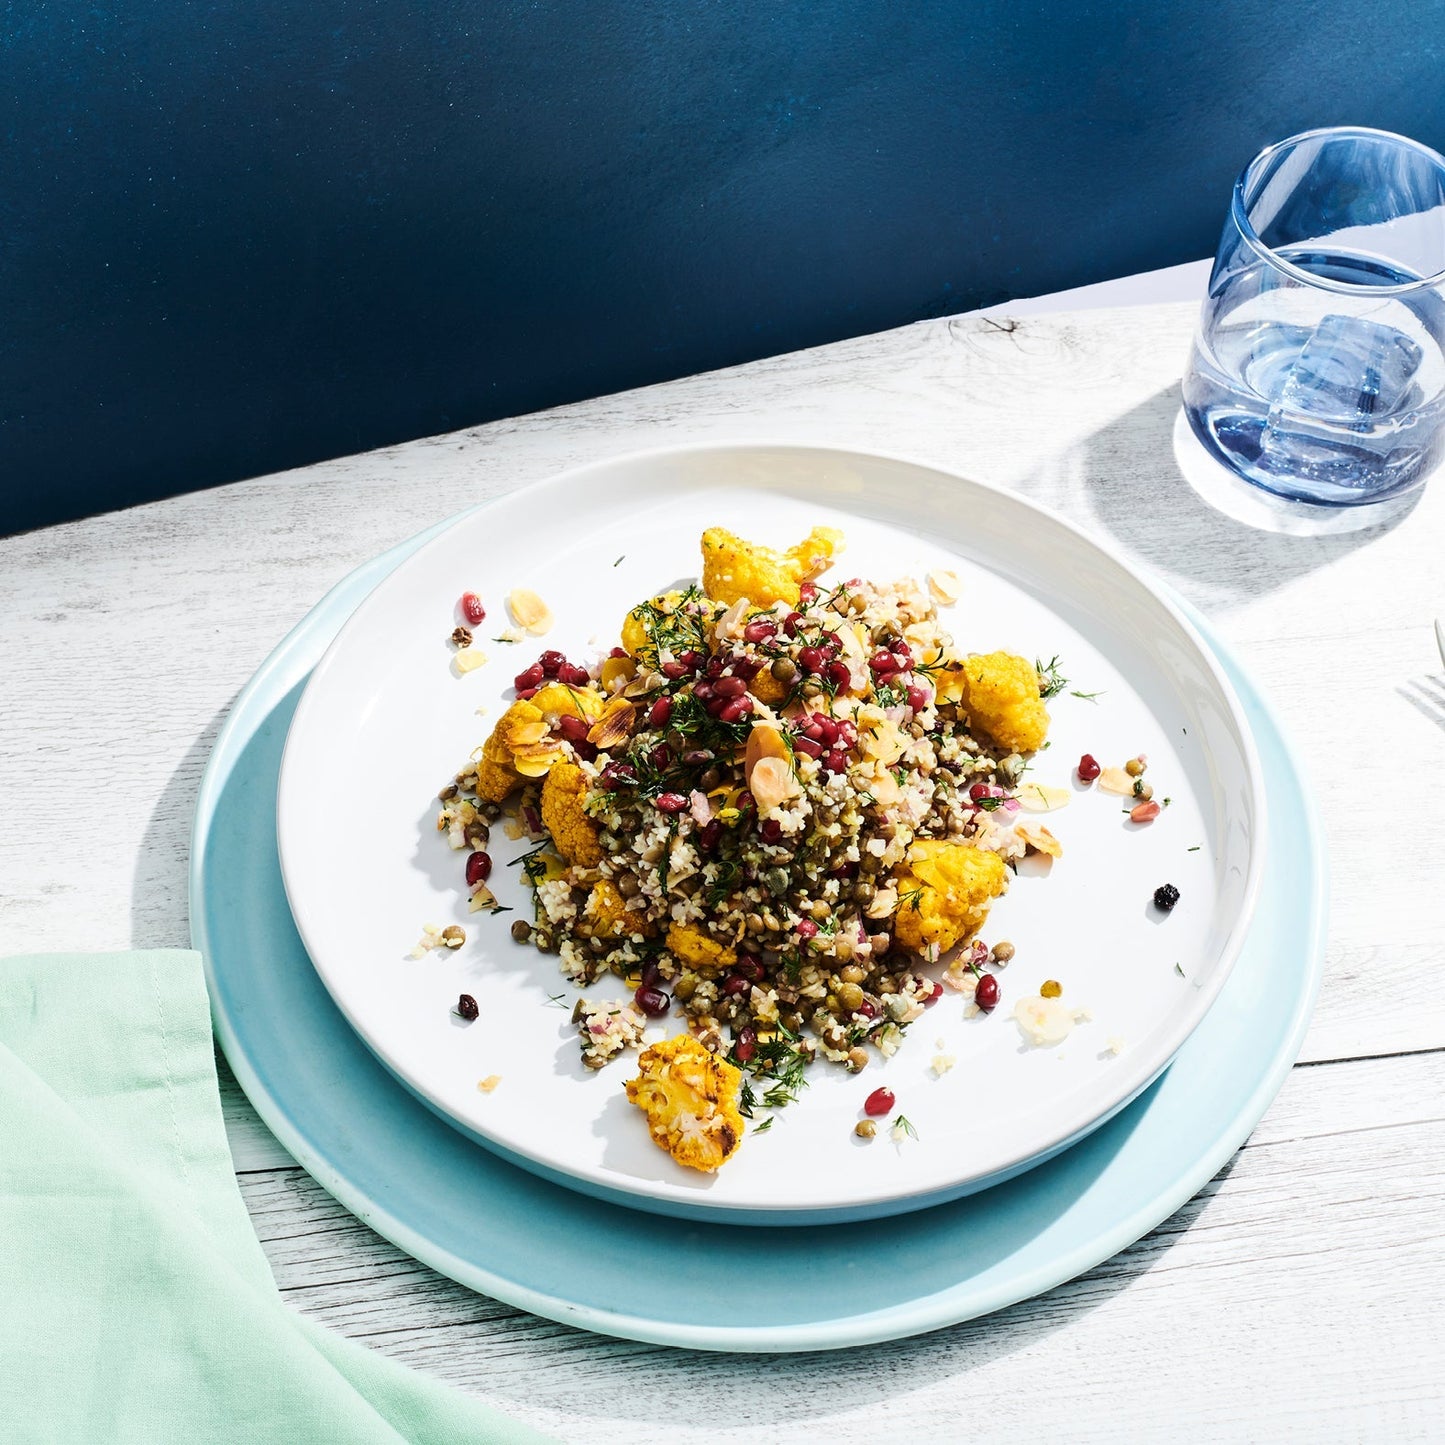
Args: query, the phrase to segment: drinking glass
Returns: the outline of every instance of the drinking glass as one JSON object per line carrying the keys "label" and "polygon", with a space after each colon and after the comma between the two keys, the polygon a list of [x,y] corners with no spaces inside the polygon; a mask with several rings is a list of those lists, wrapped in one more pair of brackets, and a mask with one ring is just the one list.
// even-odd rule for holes
{"label": "drinking glass", "polygon": [[1339,127],[1306,132],[1264,149],[1238,177],[1183,385],[1185,415],[1199,441],[1234,472],[1281,498],[1328,507],[1351,507],[1400,496],[1422,483],[1445,451],[1445,159],[1428,147],[1385,131]]}

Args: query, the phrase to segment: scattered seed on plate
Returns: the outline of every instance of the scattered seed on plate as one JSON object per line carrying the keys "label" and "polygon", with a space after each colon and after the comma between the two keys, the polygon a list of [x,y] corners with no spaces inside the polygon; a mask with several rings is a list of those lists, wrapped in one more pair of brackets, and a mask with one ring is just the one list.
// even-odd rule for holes
{"label": "scattered seed on plate", "polygon": [[1102,770],[1100,765],[1091,754],[1085,753],[1081,757],[1076,769],[1077,775],[1080,780],[1087,783],[1099,778]]}
{"label": "scattered seed on plate", "polygon": [[1058,981],[1050,979],[1045,981],[1040,988],[1040,997],[1052,999],[1060,997],[1062,993],[1062,987]]}
{"label": "scattered seed on plate", "polygon": [[441,942],[449,949],[455,950],[463,946],[466,940],[466,933],[459,925],[450,925],[441,930]]}
{"label": "scattered seed on plate", "polygon": [[1161,810],[1158,802],[1148,801],[1137,803],[1130,811],[1129,816],[1131,821],[1142,824],[1147,823],[1158,817]]}
{"label": "scattered seed on plate", "polygon": [[864,1110],[867,1115],[874,1117],[887,1115],[894,1108],[896,1101],[893,1091],[886,1087],[880,1087],[868,1095],[864,1102]]}
{"label": "scattered seed on plate", "polygon": [[479,1007],[474,997],[464,993],[459,996],[455,1011],[462,1019],[469,1021],[475,1020],[479,1015]]}
{"label": "scattered seed on plate", "polygon": [[871,1119],[863,1119],[856,1123],[853,1132],[858,1138],[871,1139],[876,1136],[876,1126]]}
{"label": "scattered seed on plate", "polygon": [[1153,901],[1157,908],[1166,912],[1171,911],[1180,899],[1180,893],[1177,887],[1169,883],[1165,883],[1157,888],[1153,895]]}
{"label": "scattered seed on plate", "polygon": [[486,1077],[478,1082],[477,1088],[481,1093],[489,1094],[495,1090],[501,1081],[501,1076],[493,1074]]}
{"label": "scattered seed on plate", "polygon": [[974,1001],[978,1008],[984,1012],[990,1012],[999,1004],[1001,992],[997,977],[985,974],[978,981],[974,996]]}

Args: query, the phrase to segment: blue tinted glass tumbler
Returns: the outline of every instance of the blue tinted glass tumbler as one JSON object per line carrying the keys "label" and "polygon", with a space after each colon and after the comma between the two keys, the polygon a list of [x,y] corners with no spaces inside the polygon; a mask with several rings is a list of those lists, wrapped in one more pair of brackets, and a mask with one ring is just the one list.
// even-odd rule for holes
{"label": "blue tinted glass tumbler", "polygon": [[1445,157],[1389,132],[1337,127],[1299,135],[1264,150],[1238,178],[1183,386],[1186,417],[1202,444],[1236,473],[1281,498],[1330,507],[1356,506],[1401,496],[1424,481],[1445,451]]}

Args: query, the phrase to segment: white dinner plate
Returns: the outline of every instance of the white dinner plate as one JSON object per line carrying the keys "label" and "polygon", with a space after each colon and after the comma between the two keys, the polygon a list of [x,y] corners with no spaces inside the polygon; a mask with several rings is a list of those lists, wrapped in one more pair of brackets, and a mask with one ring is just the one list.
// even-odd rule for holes
{"label": "white dinner plate", "polygon": [[[354,613],[313,673],[289,731],[278,795],[278,843],[289,904],[316,970],[354,1029],[405,1084],[451,1122],[520,1164],[580,1190],[661,1212],[758,1223],[804,1223],[898,1213],[983,1188],[1051,1156],[1107,1119],[1157,1077],[1207,1011],[1239,952],[1262,872],[1264,792],[1252,743],[1232,689],[1189,622],[1118,559],[1053,514],[959,476],[901,459],[816,448],[736,445],[639,454],[576,470],[470,512],[400,565]],[[509,861],[526,848],[493,829],[494,889],[513,914],[468,914],[460,854],[435,831],[436,796],[512,699],[511,678],[548,646],[580,661],[606,654],[630,605],[699,570],[698,535],[712,523],[784,547],[820,524],[841,528],[849,547],[831,575],[880,579],[950,567],[964,582],[947,624],[962,648],[1058,659],[1071,684],[1051,702],[1050,746],[1035,757],[1032,779],[1072,790],[1071,804],[1044,819],[1065,850],[1048,869],[1026,863],[992,912],[983,936],[1015,943],[996,1012],[971,1018],[952,992],[910,1028],[898,1055],[855,1076],[819,1061],[802,1096],[713,1177],[682,1169],[649,1140],[643,1119],[622,1094],[632,1055],[594,1073],[583,1068],[569,1012],[576,995],[552,957],[511,941],[510,922],[530,915],[530,895]],[[1072,771],[1084,751],[1110,765],[1143,753],[1162,814],[1143,827],[1127,820],[1124,800],[1078,784]],[[1012,1018],[1012,1004],[1054,979],[1082,1020],[1058,1047],[1031,1048]],[[502,600],[514,586],[539,591],[558,619],[547,637],[515,646],[491,640],[508,625]],[[489,615],[475,633],[490,662],[461,677],[451,667],[455,602],[468,589],[481,595]],[[852,1134],[865,1095],[886,1082],[913,1133],[861,1142]],[[427,923],[465,928],[464,948],[407,956]],[[477,998],[481,1016],[469,1025],[452,1012],[461,991]],[[1165,914],[1151,900],[1160,883],[1178,887],[1181,902]],[[595,996],[627,993],[612,979],[587,990]]]}

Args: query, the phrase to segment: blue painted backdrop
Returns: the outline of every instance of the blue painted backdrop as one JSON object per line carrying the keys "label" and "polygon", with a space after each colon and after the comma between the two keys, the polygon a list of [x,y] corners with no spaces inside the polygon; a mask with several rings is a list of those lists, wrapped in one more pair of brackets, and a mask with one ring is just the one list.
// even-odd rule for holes
{"label": "blue painted backdrop", "polygon": [[1193,258],[1213,251],[1232,176],[1261,144],[1307,126],[1347,121],[1397,129],[1445,148],[1445,0],[1372,7],[1350,0],[1120,0],[1116,3],[1020,0],[629,0],[629,4],[435,0],[94,0],[88,5],[9,0],[0,51],[0,532],[215,483],[987,303]]}

